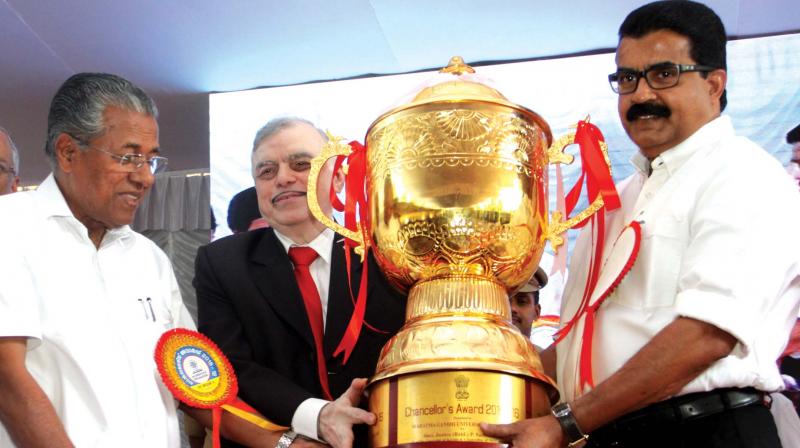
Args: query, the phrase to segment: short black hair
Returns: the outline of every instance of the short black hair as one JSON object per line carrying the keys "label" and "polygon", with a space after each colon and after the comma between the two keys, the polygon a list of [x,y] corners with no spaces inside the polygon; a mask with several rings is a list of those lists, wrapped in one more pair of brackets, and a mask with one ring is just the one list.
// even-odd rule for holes
{"label": "short black hair", "polygon": [[230,229],[235,232],[244,232],[248,230],[252,221],[261,217],[255,187],[250,187],[234,195],[229,204],[227,215],[227,222]]}
{"label": "short black hair", "polygon": [[798,125],[788,132],[786,136],[786,140],[788,144],[792,144],[800,142],[800,124],[798,124]]}
{"label": "short black hair", "polygon": [[[704,65],[720,69],[727,70],[726,55],[727,36],[723,23],[717,14],[707,6],[700,3],[688,0],[663,0],[647,4],[638,8],[629,14],[619,28],[619,38],[640,38],[652,32],[663,30],[669,30],[684,36],[688,38],[691,45],[690,55],[697,64]],[[724,110],[727,104],[726,89],[720,98],[720,111]]]}

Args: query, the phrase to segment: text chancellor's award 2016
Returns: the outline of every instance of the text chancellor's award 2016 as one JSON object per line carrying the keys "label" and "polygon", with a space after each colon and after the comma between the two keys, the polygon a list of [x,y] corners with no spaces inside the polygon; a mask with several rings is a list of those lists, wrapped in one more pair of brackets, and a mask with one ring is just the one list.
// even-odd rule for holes
{"label": "text chancellor's award 2016", "polygon": [[[553,145],[549,126],[539,115],[510,101],[476,77],[473,69],[457,58],[411,100],[374,120],[367,133],[365,146],[332,138],[312,163],[308,192],[309,206],[318,219],[364,250],[372,252],[390,284],[408,294],[405,326],[383,347],[375,375],[369,382],[369,408],[379,419],[371,429],[372,447],[501,447],[502,443],[481,433],[479,422],[506,423],[547,413],[557,394],[554,382],[543,373],[541,362],[531,342],[510,323],[509,295],[525,284],[537,268],[547,239],[556,246],[563,241],[559,235],[603,207],[602,197],[592,202],[588,209],[567,220],[548,215],[547,164],[572,161],[562,150],[574,140],[570,135]],[[338,225],[320,211],[315,186],[323,163],[334,157],[347,164],[345,226]]]}

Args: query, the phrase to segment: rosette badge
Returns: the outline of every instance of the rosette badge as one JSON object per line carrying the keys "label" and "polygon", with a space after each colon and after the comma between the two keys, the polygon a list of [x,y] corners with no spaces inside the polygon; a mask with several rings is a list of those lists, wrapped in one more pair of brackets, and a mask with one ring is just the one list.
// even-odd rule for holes
{"label": "rosette badge", "polygon": [[229,361],[217,346],[209,339],[198,332],[180,328],[165,332],[158,341],[155,352],[155,359],[161,378],[175,398],[192,407],[212,410],[214,448],[219,447],[219,430],[223,409],[262,428],[275,431],[289,429],[274,424],[263,418],[252,408],[237,398],[238,384],[235,373]]}

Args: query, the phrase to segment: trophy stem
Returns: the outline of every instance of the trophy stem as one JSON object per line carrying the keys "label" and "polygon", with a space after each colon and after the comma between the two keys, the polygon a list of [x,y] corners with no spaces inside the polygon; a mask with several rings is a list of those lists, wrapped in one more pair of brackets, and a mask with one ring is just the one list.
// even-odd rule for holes
{"label": "trophy stem", "polygon": [[406,323],[410,324],[419,319],[454,313],[469,315],[478,315],[489,319],[510,321],[510,307],[508,297],[504,287],[498,282],[485,278],[474,276],[449,276],[447,277],[435,278],[418,283],[412,287],[409,293],[406,314]]}
{"label": "trophy stem", "polygon": [[507,294],[503,286],[495,281],[484,277],[455,275],[424,280],[413,286],[409,294],[405,324],[396,335],[389,340],[381,352],[373,382],[390,377],[412,373],[442,370],[461,370],[465,369],[501,372],[527,377],[541,382],[555,391],[554,382],[544,374],[540,359],[531,342],[510,323],[510,307]]}

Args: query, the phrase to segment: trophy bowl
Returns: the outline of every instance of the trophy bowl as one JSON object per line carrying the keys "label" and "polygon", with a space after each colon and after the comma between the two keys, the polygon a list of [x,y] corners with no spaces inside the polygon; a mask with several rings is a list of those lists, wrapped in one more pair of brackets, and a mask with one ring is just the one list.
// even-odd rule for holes
{"label": "trophy bowl", "polygon": [[[382,349],[375,375],[370,381],[369,408],[379,419],[371,429],[372,447],[505,446],[498,440],[481,434],[479,422],[506,423],[547,413],[558,395],[554,382],[543,373],[541,361],[531,342],[511,324],[509,296],[532,277],[546,244],[591,211],[565,222],[548,222],[547,163],[572,161],[562,153],[568,139],[553,149],[550,127],[537,113],[507,100],[502,94],[471,76],[474,70],[457,57],[443,71],[444,80],[424,88],[410,101],[383,114],[372,123],[366,135],[366,187],[368,218],[359,232],[348,231],[320,213],[317,218],[336,230],[369,246],[385,276],[395,288],[408,293],[405,325]],[[333,156],[348,154],[348,146],[333,139],[314,162],[309,182],[315,182],[321,164]],[[308,188],[310,204],[316,202],[315,188]]]}

